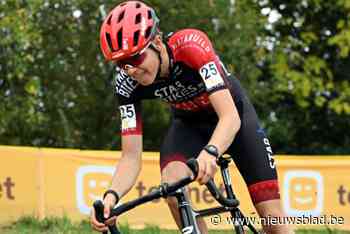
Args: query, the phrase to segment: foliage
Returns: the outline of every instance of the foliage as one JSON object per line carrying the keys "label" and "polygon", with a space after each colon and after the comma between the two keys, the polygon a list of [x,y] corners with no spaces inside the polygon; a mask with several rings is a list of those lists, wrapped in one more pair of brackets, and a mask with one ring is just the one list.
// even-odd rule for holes
{"label": "foliage", "polygon": [[350,135],[343,130],[350,127],[350,87],[349,83],[350,77],[349,72],[350,20],[350,10],[348,1],[324,1],[314,0],[291,2],[273,0],[262,3],[262,8],[281,17],[267,30],[269,34],[267,38],[274,39],[271,43],[274,48],[270,51],[266,50],[262,62],[266,72],[261,78],[265,87],[273,87],[266,93],[274,111],[273,118],[266,122],[271,134],[278,144],[280,150],[297,154],[301,152],[314,154],[325,153],[343,153],[350,152],[346,148],[350,141]]}
{"label": "foliage", "polygon": [[1,41],[3,50],[1,54],[1,73],[6,75],[2,81],[1,93],[4,98],[1,107],[2,117],[0,127],[2,143],[41,146],[88,148],[110,147],[116,144],[117,118],[115,111],[116,104],[113,100],[113,91],[107,80],[110,68],[103,62],[99,49],[98,38],[98,29],[102,18],[99,8],[103,1],[37,1],[15,1],[1,5],[2,18],[6,20],[1,20],[2,38],[6,39]]}
{"label": "foliage", "polygon": [[[260,0],[195,0],[191,1],[169,0],[150,0],[145,1],[155,7],[161,19],[161,28],[165,34],[186,27],[198,28],[207,32],[217,51],[230,70],[238,75],[253,101],[278,153],[349,153],[350,135],[345,129],[350,127],[350,94],[349,77],[350,29],[349,25],[350,5],[347,0],[334,0],[330,1],[312,0],[298,1]],[[2,100],[0,107],[0,144],[99,149],[116,149],[120,148],[119,115],[111,84],[111,65],[104,62],[99,47],[99,27],[106,13],[120,1],[56,0],[8,0],[0,2],[0,93]],[[160,144],[169,120],[168,107],[158,101],[146,101],[143,113],[145,135],[144,139],[145,149],[157,150]],[[276,11],[282,16],[271,24],[266,18]]]}

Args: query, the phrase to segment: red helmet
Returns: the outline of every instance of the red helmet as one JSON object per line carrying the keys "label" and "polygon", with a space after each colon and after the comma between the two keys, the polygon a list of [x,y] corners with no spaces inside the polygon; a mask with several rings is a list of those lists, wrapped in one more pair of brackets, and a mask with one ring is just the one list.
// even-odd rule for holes
{"label": "red helmet", "polygon": [[100,33],[100,43],[101,49],[107,61],[108,60],[114,60],[116,61],[124,59],[134,55],[138,53],[148,46],[158,31],[159,20],[154,10],[142,2],[138,1],[127,1],[116,6],[107,16],[102,25]]}

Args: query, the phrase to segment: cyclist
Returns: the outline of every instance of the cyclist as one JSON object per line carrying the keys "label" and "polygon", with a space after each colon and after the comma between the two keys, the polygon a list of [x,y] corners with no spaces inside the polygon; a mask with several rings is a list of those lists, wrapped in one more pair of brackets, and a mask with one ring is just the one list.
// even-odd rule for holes
{"label": "cyclist", "polygon": [[[159,20],[154,10],[143,2],[135,1],[126,1],[116,6],[108,15],[102,25],[100,33],[100,43],[104,58],[116,64],[115,89],[121,114],[122,156],[117,166],[111,187],[104,195],[105,217],[109,216],[109,211],[134,185],[141,169],[142,137],[141,103],[143,99],[159,98],[170,104],[172,116],[171,123],[160,151],[160,165],[162,182],[174,182],[191,174],[184,162],[191,157],[197,157],[199,165],[199,174],[196,180],[203,185],[216,173],[216,157],[225,153],[232,155],[235,163],[246,183],[252,200],[260,217],[274,216],[279,217],[284,216],[281,206],[276,167],[269,141],[259,124],[255,110],[237,79],[227,71],[214,50],[210,41],[204,32],[194,29],[182,29],[163,39],[159,27]],[[176,198],[166,200],[177,225],[181,228]],[[289,233],[288,227],[284,225],[262,227],[268,233]],[[107,225],[97,222],[92,213],[91,220],[93,228],[98,231],[107,231]],[[207,233],[207,228],[203,219],[197,220],[201,233]],[[115,217],[105,223],[108,224],[115,222]]]}

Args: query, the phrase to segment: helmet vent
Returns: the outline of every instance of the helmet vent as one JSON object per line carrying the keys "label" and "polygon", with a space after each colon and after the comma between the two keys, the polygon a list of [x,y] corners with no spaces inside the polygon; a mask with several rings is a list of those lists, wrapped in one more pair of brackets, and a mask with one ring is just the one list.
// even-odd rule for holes
{"label": "helmet vent", "polygon": [[119,23],[124,17],[125,13],[125,10],[119,15],[117,23],[118,22]]}
{"label": "helmet vent", "polygon": [[138,45],[139,40],[140,30],[139,30],[135,32],[134,35],[134,40],[133,45],[136,46]]}
{"label": "helmet vent", "polygon": [[149,9],[148,12],[148,19],[152,19],[152,13]]}
{"label": "helmet vent", "polygon": [[111,25],[111,21],[112,15],[110,15],[107,21],[107,24],[110,25]]}
{"label": "helmet vent", "polygon": [[106,33],[106,39],[109,47],[111,51],[111,52],[115,52],[115,50],[113,48],[112,41],[109,33]]}
{"label": "helmet vent", "polygon": [[145,36],[146,39],[148,39],[151,33],[152,28],[153,27],[149,26],[146,31]]}
{"label": "helmet vent", "polygon": [[140,3],[136,3],[136,8],[140,8],[141,6],[141,4]]}
{"label": "helmet vent", "polygon": [[123,44],[122,41],[122,34],[123,28],[122,28],[118,31],[117,35],[118,41],[118,48],[121,49]]}
{"label": "helmet vent", "polygon": [[137,13],[135,20],[135,24],[139,24],[141,21],[141,13],[139,13],[138,15]]}

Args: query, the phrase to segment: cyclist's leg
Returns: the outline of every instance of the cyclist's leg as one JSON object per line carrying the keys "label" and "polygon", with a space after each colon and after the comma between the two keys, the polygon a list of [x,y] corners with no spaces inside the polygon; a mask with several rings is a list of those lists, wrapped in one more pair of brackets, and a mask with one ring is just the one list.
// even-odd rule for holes
{"label": "cyclist's leg", "polygon": [[[170,162],[163,168],[162,173],[162,182],[165,182],[170,183],[178,181],[180,179],[190,175],[191,173],[185,163],[178,161],[173,161],[171,162]],[[178,211],[178,203],[176,198],[174,197],[168,197],[167,200],[168,205],[173,216],[179,229],[181,230],[181,222],[180,215]],[[197,218],[197,225],[199,229],[202,234],[207,234],[208,232],[206,224],[203,218]],[[189,197],[189,193],[186,187],[186,196]]]}
{"label": "cyclist's leg", "polygon": [[[163,143],[160,154],[160,162],[162,182],[170,183],[175,182],[184,177],[191,175],[191,173],[185,163],[189,158],[198,156],[201,149],[205,144],[205,143],[197,133],[196,131],[189,126],[185,126],[185,125],[181,120],[175,119],[172,123],[167,135]],[[176,198],[171,197],[167,199],[168,205],[173,216],[180,230],[181,230],[181,221]],[[208,233],[206,224],[203,218],[197,218],[197,224],[202,234]],[[188,190],[187,193],[187,198],[188,196]]]}
{"label": "cyclist's leg", "polygon": [[[244,105],[242,103],[239,107],[241,115],[241,127],[228,153],[232,155],[236,165],[245,181],[248,186],[249,193],[257,211],[260,217],[284,217],[285,215],[282,208],[279,191],[276,168],[270,143],[264,131],[259,125],[256,114],[253,108],[249,103]],[[266,233],[291,233],[287,225],[262,225]]]}

